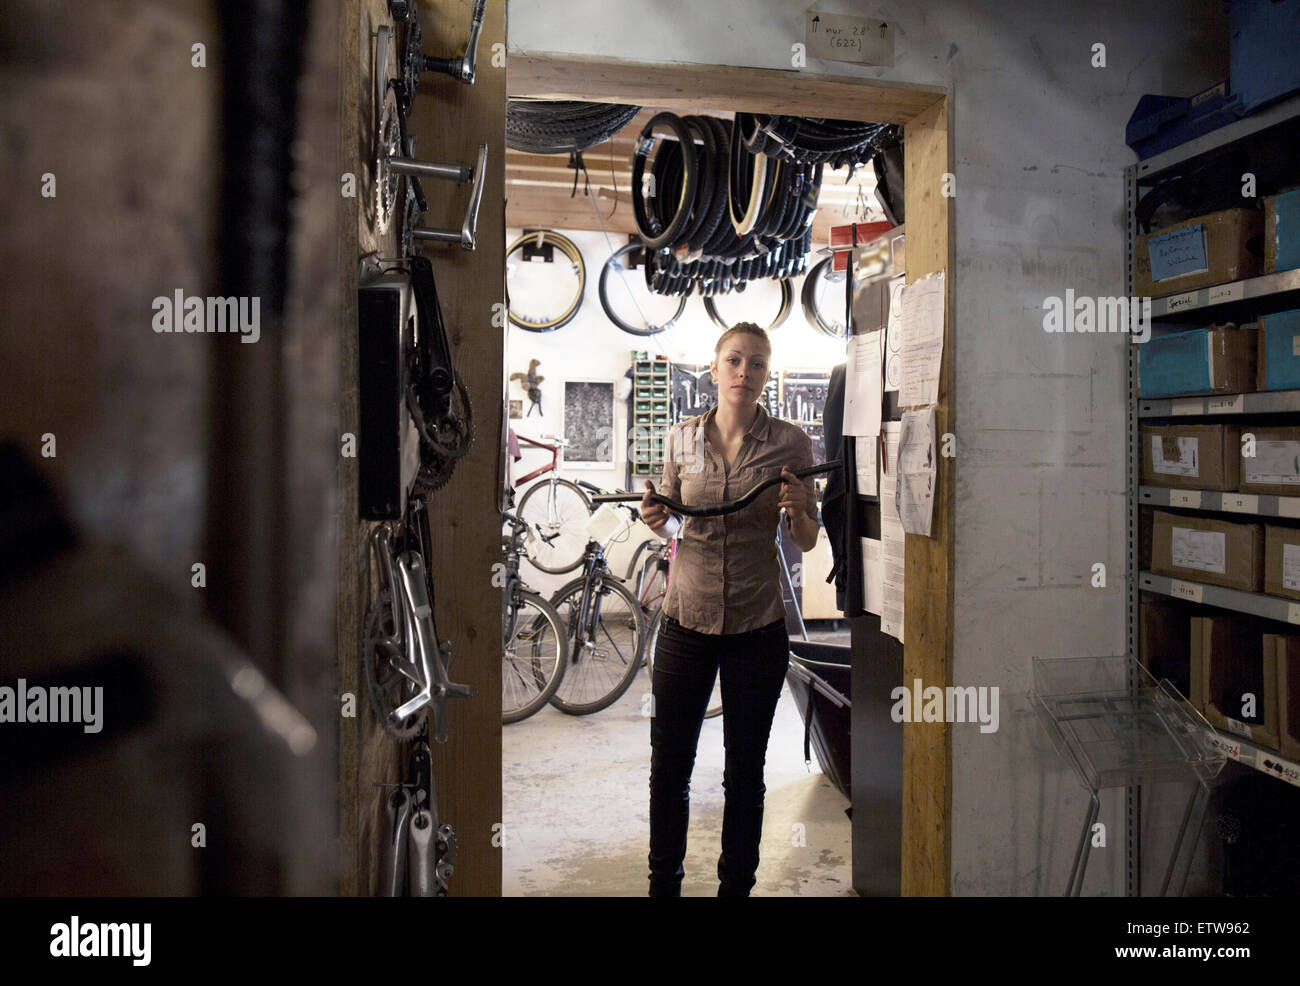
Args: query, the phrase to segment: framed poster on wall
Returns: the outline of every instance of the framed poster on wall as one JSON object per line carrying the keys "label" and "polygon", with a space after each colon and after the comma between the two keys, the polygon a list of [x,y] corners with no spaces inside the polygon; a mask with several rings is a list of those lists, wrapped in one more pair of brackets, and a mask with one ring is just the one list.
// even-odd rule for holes
{"label": "framed poster on wall", "polygon": [[570,443],[564,452],[564,465],[576,468],[611,468],[615,463],[614,410],[614,383],[609,381],[566,380],[562,424],[562,434]]}

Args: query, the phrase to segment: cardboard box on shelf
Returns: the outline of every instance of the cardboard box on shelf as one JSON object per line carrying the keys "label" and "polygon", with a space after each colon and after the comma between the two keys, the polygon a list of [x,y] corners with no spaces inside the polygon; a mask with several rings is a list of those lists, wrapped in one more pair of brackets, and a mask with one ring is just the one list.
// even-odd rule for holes
{"label": "cardboard box on shelf", "polygon": [[1191,635],[1197,608],[1175,600],[1150,600],[1140,603],[1139,638],[1139,661],[1156,679],[1168,679],[1181,694],[1199,711],[1204,708],[1204,684],[1199,665],[1194,665],[1191,659]]}
{"label": "cardboard box on shelf", "polygon": [[1215,728],[1240,736],[1258,745],[1275,750],[1279,747],[1278,681],[1276,667],[1276,636],[1262,632],[1260,624],[1246,618],[1229,615],[1200,618],[1198,650],[1206,692],[1204,715]]}
{"label": "cardboard box on shelf", "polygon": [[1300,599],[1300,529],[1268,524],[1265,530],[1265,562],[1264,591],[1270,594]]}
{"label": "cardboard box on shelf", "polygon": [[1257,389],[1261,391],[1270,390],[1300,389],[1300,309],[1260,315],[1257,327]]}
{"label": "cardboard box on shelf", "polygon": [[1282,755],[1300,761],[1300,635],[1280,635],[1274,638],[1276,643],[1280,742],[1279,749]]}
{"label": "cardboard box on shelf", "polygon": [[1141,480],[1144,485],[1205,490],[1235,491],[1240,481],[1240,429],[1236,426],[1214,425],[1174,425],[1141,428],[1142,469]]}
{"label": "cardboard box on shelf", "polygon": [[1139,236],[1135,256],[1135,288],[1138,296],[1161,297],[1176,293],[1258,276],[1263,270],[1263,258],[1252,253],[1247,246],[1249,240],[1260,235],[1263,228],[1263,214],[1257,209],[1229,209],[1198,217]]}
{"label": "cardboard box on shelf", "polygon": [[1157,398],[1193,394],[1254,392],[1256,383],[1257,325],[1253,323],[1242,328],[1230,323],[1156,336],[1138,346],[1138,395],[1145,398]]}
{"label": "cardboard box on shelf", "polygon": [[1300,268],[1300,188],[1264,198],[1265,211],[1264,226],[1264,273],[1271,273]]}
{"label": "cardboard box on shelf", "polygon": [[1263,583],[1263,540],[1261,524],[1235,523],[1206,517],[1184,516],[1155,510],[1153,518],[1151,570],[1159,574],[1246,591],[1260,591]]}
{"label": "cardboard box on shelf", "polygon": [[[1241,429],[1243,455],[1240,464],[1240,478],[1239,489],[1243,492],[1289,496],[1300,496],[1300,427],[1289,426],[1275,427],[1254,427],[1244,424]],[[1253,451],[1254,455],[1246,455],[1246,451]]]}

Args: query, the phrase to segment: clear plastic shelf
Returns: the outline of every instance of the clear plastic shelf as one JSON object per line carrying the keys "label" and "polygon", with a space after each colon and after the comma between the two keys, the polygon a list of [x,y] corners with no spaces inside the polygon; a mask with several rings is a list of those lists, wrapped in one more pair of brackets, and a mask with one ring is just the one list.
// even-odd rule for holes
{"label": "clear plastic shelf", "polygon": [[[1218,733],[1167,680],[1157,681],[1143,666],[1128,657],[1033,659],[1033,688],[1029,697],[1061,756],[1076,769],[1085,785],[1095,793],[1102,788],[1194,779],[1203,786],[1222,769],[1227,756],[1212,743]],[[1129,688],[1130,673],[1137,683],[1134,689]]]}

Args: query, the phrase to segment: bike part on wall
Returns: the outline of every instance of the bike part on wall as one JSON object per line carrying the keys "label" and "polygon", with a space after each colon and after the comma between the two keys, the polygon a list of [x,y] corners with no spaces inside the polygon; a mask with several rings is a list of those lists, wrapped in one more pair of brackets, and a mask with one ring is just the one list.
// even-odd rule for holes
{"label": "bike part on wall", "polygon": [[[400,182],[403,175],[408,178],[407,198],[402,203],[406,223],[402,233],[403,254],[409,256],[414,252],[416,239],[458,243],[465,249],[474,250],[478,217],[486,171],[487,143],[481,143],[474,168],[462,165],[421,161],[414,157],[414,138],[406,132],[406,122],[414,95],[414,83],[406,78],[389,78],[389,55],[393,46],[393,28],[384,24],[377,29],[375,47],[375,118],[374,165],[376,227],[380,235],[387,233],[398,207]],[[465,218],[459,230],[428,228],[417,225],[418,217],[425,209],[424,195],[418,179],[422,177],[473,183]]]}
{"label": "bike part on wall", "polygon": [[[524,330],[536,332],[550,332],[567,324],[576,316],[584,298],[586,269],[581,252],[575,243],[563,235],[550,230],[528,229],[507,249],[507,298],[509,321]],[[570,261],[570,268],[577,280],[575,293],[558,313],[545,315],[540,319],[523,318],[512,306],[509,289],[509,277],[516,271],[511,258],[530,264],[535,263],[554,264],[554,254],[557,249]]]}
{"label": "bike part on wall", "polygon": [[598,292],[602,307],[606,315],[613,324],[623,331],[636,336],[646,336],[653,335],[673,327],[681,316],[687,304],[686,295],[682,295],[672,315],[660,324],[653,323],[638,307],[639,322],[634,323],[621,316],[612,304],[610,294],[615,278],[626,287],[635,304],[635,296],[631,295],[631,287],[627,282],[627,272],[646,264],[646,252],[643,244],[635,240],[614,252],[602,267],[598,285]]}
{"label": "bike part on wall", "polygon": [[612,138],[633,120],[642,107],[629,105],[519,98],[512,98],[507,102],[506,143],[508,148],[534,154],[579,153]]}
{"label": "bike part on wall", "polygon": [[[777,312],[764,327],[765,331],[770,332],[780,327],[787,319],[792,308],[793,290],[790,279],[786,278],[779,281],[780,295],[780,306]],[[726,331],[735,321],[729,322],[720,316],[713,296],[704,296],[703,301],[705,309],[711,321],[718,327]]]}
{"label": "bike part on wall", "polygon": [[444,485],[458,460],[468,452],[473,440],[472,406],[462,380],[454,369],[430,261],[422,257],[412,257],[407,261],[417,306],[417,336],[408,352],[407,405],[420,439],[421,465],[416,481],[417,491],[427,493]]}
{"label": "bike part on wall", "polygon": [[407,355],[415,345],[416,321],[416,299],[408,272],[397,270],[380,271],[372,265],[362,264],[357,293],[357,332],[359,429],[357,437],[359,517],[368,520],[397,519],[404,515],[408,491],[420,468],[421,442],[406,400],[411,371]]}
{"label": "bike part on wall", "polygon": [[[781,472],[757,484],[738,499],[700,506],[687,506],[658,493],[649,494],[649,500],[665,505],[672,512],[691,517],[715,517],[736,512],[750,505],[768,488],[781,482]],[[803,478],[833,471],[840,468],[840,460],[835,460],[821,464],[791,471],[796,477]],[[591,497],[592,504],[634,501],[640,501],[645,494],[627,493],[623,494],[598,494]]]}
{"label": "bike part on wall", "polygon": [[450,58],[436,58],[422,53],[422,36],[418,21],[418,4],[413,0],[389,0],[389,11],[394,20],[405,25],[401,62],[403,80],[413,98],[420,72],[436,72],[447,75],[463,83],[471,85],[475,82],[477,50],[485,14],[486,0],[477,0],[472,12],[469,38],[464,55]]}
{"label": "bike part on wall", "polygon": [[453,683],[448,676],[451,641],[438,641],[434,621],[433,596],[425,559],[429,552],[427,502],[417,495],[410,500],[406,523],[398,534],[391,523],[381,523],[371,533],[370,542],[380,575],[380,591],[366,615],[363,642],[363,665],[369,694],[376,716],[385,730],[399,740],[410,740],[420,733],[426,718],[432,718],[432,732],[437,743],[447,741],[446,700],[475,696],[474,687]]}
{"label": "bike part on wall", "polygon": [[828,289],[826,285],[842,284],[845,276],[843,272],[837,274],[833,270],[833,257],[827,257],[815,265],[805,277],[801,291],[801,304],[806,320],[824,334],[839,339],[846,339],[848,335],[847,325],[840,315],[843,311],[843,291]]}

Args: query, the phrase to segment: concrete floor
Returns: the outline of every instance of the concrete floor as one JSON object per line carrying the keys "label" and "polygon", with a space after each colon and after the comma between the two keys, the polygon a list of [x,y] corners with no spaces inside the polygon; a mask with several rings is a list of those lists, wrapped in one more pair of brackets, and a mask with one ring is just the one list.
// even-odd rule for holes
{"label": "concrete floor", "polygon": [[[642,715],[643,696],[649,696],[649,679],[643,672],[616,704],[591,716],[571,717],[549,707],[520,723],[503,727],[504,896],[647,896],[648,888],[649,719]],[[779,702],[770,737],[765,772],[766,795],[761,860],[753,896],[851,896],[851,833],[847,799],[822,775],[814,752],[810,767],[803,762],[803,723],[787,685]],[[723,801],[723,721],[720,717],[704,721],[692,781],[691,816],[682,896],[716,896]],[[848,643],[848,630],[809,629],[811,639]]]}

